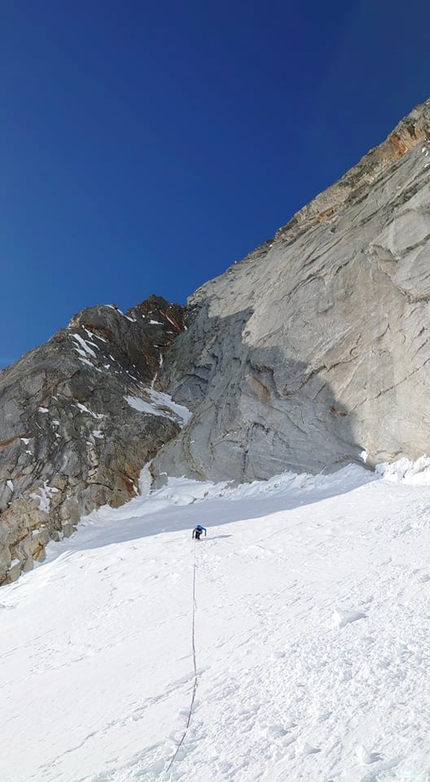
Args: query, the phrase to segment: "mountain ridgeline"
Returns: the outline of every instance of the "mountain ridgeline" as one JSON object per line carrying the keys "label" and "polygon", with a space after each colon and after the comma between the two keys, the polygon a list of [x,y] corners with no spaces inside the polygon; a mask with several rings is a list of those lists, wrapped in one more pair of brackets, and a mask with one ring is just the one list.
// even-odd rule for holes
{"label": "mountain ridgeline", "polygon": [[285,470],[316,472],[333,470],[352,460],[371,466],[405,456],[414,459],[430,451],[430,99],[413,110],[384,141],[339,180],[300,211],[275,237],[193,293],[184,308],[154,296],[123,314],[113,305],[90,308],[76,315],[68,327],[0,373],[0,583],[8,583],[43,557],[46,542],[71,533],[81,515],[103,504],[120,505],[139,492],[139,471],[149,461],[154,487],[171,475],[241,482],[268,478]]}
{"label": "mountain ridgeline", "polygon": [[34,559],[42,559],[47,541],[71,534],[80,516],[105,503],[117,507],[139,493],[139,476],[142,466],[153,458],[164,443],[178,434],[184,421],[181,409],[152,387],[165,351],[184,327],[184,309],[154,296],[123,314],[115,305],[93,307],[84,310],[73,318],[67,329],[59,331],[44,345],[31,351],[0,374],[0,583],[14,580],[21,571],[31,569]]}

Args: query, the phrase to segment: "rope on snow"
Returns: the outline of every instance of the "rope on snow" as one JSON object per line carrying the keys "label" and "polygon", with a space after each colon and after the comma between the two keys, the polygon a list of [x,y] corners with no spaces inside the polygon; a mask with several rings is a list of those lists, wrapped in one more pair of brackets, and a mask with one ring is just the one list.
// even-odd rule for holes
{"label": "rope on snow", "polygon": [[193,664],[193,671],[194,677],[191,701],[184,731],[179,741],[173,756],[166,770],[166,774],[170,770],[186,737],[191,722],[198,682],[195,634],[195,619],[197,603],[196,602],[196,544],[194,541],[193,579],[192,596],[192,627],[191,631]]}

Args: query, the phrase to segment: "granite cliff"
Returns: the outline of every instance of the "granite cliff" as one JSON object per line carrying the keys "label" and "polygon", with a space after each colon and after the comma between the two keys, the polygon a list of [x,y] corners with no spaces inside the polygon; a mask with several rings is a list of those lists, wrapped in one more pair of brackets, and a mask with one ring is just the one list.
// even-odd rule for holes
{"label": "granite cliff", "polygon": [[274,238],[195,292],[188,301],[190,328],[174,342],[158,380],[161,387],[195,411],[189,425],[157,455],[153,467],[155,477],[161,473],[243,481],[266,478],[285,469],[315,471],[334,468],[349,460],[365,460],[369,465],[406,455],[413,459],[430,451],[430,339],[430,99],[412,111],[380,146],[370,151],[350,172],[300,211]]}

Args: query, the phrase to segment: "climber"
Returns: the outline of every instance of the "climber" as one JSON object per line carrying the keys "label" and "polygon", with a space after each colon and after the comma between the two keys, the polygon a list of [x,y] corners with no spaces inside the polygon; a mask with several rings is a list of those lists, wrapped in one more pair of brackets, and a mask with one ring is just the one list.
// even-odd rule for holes
{"label": "climber", "polygon": [[193,531],[192,536],[193,539],[200,540],[200,538],[202,534],[203,531],[206,537],[207,532],[206,528],[205,528],[199,524],[198,524]]}

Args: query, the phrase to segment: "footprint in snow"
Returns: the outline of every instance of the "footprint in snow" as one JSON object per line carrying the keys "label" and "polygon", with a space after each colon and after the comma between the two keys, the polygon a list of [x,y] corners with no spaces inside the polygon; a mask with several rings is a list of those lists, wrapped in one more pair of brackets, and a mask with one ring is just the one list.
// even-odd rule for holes
{"label": "footprint in snow", "polygon": [[335,608],[332,617],[334,623],[338,628],[342,628],[349,624],[354,622],[367,616],[364,612],[356,610],[348,611],[344,611],[338,608]]}
{"label": "footprint in snow", "polygon": [[383,760],[380,754],[375,752],[371,752],[363,745],[357,745],[355,749],[358,758],[361,764],[368,765],[378,761]]}
{"label": "footprint in snow", "polygon": [[[376,782],[380,779],[383,772],[388,771],[396,767],[403,759],[399,756],[394,758],[388,761],[380,762],[380,756],[376,756],[375,760],[378,761],[378,765],[371,771],[365,774],[365,776],[361,778],[360,782]],[[376,753],[370,753],[372,757]]]}
{"label": "footprint in snow", "polygon": [[314,747],[309,744],[305,742],[301,749],[301,755],[306,756],[313,754],[321,753],[321,749],[319,748]]}
{"label": "footprint in snow", "polygon": [[273,739],[285,737],[289,730],[281,725],[275,724],[267,727],[267,731],[266,732],[268,737]]}

